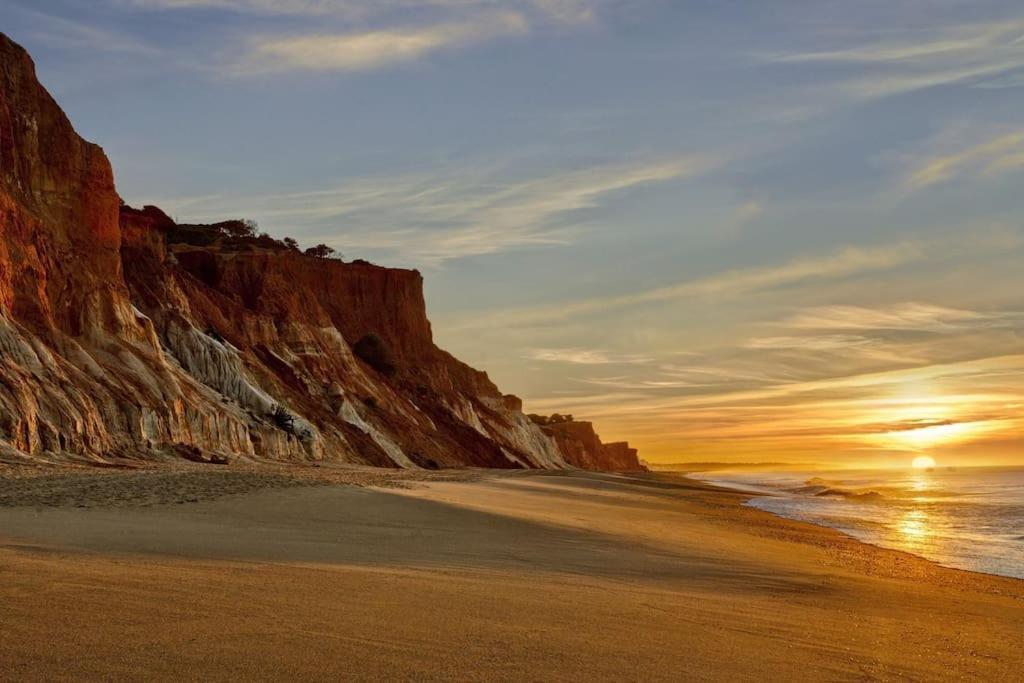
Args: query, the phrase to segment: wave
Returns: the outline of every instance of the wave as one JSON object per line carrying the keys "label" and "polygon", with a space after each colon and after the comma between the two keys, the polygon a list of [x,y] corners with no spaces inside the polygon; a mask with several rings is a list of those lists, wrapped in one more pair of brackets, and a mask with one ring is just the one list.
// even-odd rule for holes
{"label": "wave", "polygon": [[770,494],[747,501],[748,505],[790,518],[833,528],[867,542],[916,554],[951,567],[1024,578],[1024,468],[997,470],[974,468],[954,472],[945,470],[932,473],[877,471],[759,474],[754,481]]}
{"label": "wave", "polygon": [[806,480],[803,486],[785,489],[788,493],[805,496],[826,497],[838,497],[847,499],[867,502],[884,500],[886,496],[876,488],[852,488],[844,487],[842,482],[828,480],[817,477]]}

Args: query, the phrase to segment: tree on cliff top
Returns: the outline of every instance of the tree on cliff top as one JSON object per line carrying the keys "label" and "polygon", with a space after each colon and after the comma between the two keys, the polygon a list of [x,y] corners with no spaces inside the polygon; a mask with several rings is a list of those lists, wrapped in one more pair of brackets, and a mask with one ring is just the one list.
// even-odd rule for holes
{"label": "tree on cliff top", "polygon": [[312,256],[318,258],[342,258],[342,254],[338,253],[335,249],[325,244],[319,244],[314,247],[307,248],[304,253],[309,256]]}

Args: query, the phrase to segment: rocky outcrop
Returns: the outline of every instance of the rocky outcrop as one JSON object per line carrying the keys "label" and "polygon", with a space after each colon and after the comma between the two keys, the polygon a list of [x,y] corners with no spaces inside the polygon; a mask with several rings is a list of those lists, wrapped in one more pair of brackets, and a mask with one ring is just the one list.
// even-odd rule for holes
{"label": "rocky outcrop", "polygon": [[110,165],[100,148],[80,139],[56,103],[37,82],[32,62],[24,50],[0,34],[0,459],[112,461],[121,458],[187,458],[198,461],[327,459],[389,467],[494,467],[627,469],[636,453],[627,448],[580,446],[564,434],[538,426],[522,413],[522,401],[500,393],[486,375],[434,346],[419,272],[308,256],[261,238],[249,244],[188,243],[175,237],[185,231],[155,206],[137,210],[123,205],[116,194]]}
{"label": "rocky outcrop", "polygon": [[647,469],[639,459],[637,449],[631,448],[628,443],[620,442],[604,444],[595,431],[592,422],[567,420],[561,421],[552,421],[548,419],[542,426],[543,431],[555,440],[566,462],[573,467],[584,469],[602,471],[639,472]]}

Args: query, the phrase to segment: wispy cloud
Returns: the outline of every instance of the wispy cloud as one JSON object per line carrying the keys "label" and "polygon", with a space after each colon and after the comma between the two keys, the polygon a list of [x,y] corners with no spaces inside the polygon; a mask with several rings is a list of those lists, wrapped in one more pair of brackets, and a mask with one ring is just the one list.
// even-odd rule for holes
{"label": "wispy cloud", "polygon": [[879,247],[847,247],[827,255],[798,259],[776,266],[734,270],[706,278],[685,281],[663,287],[633,293],[502,312],[492,317],[478,318],[455,325],[461,329],[495,325],[531,325],[608,310],[690,297],[711,297],[734,296],[749,292],[802,283],[840,278],[867,272],[890,269],[922,259],[926,255],[918,244],[907,242]]}
{"label": "wispy cloud", "polygon": [[245,75],[299,70],[320,71],[356,71],[373,69],[416,60],[435,52],[462,47],[498,37],[525,34],[528,28],[525,18],[511,11],[482,16],[472,20],[423,26],[331,34],[302,35],[290,37],[258,37],[250,40],[247,51],[233,69],[235,73]]}
{"label": "wispy cloud", "polygon": [[846,48],[770,55],[764,61],[779,64],[833,65],[855,67],[855,75],[835,80],[841,93],[856,99],[871,99],[910,92],[936,86],[967,83],[980,84],[992,79],[1007,83],[1006,76],[1024,67],[1024,20],[1005,20],[987,23],[937,27],[929,29],[904,30],[901,39],[871,40]]}
{"label": "wispy cloud", "polygon": [[[719,345],[708,349],[685,366],[654,362],[623,369],[616,375],[579,378],[576,383],[600,388],[594,399],[586,404],[586,416],[642,441],[651,453],[661,455],[687,450],[708,457],[717,452],[733,456],[747,448],[762,454],[777,451],[789,458],[803,452],[860,458],[914,450],[914,440],[898,433],[962,424],[976,441],[1005,437],[1024,424],[1019,412],[1010,406],[1021,399],[1020,382],[1024,374],[1024,315],[1015,309],[975,310],[918,302],[872,306],[820,306],[807,308],[767,326],[784,328],[787,333],[753,337],[735,346]],[[576,398],[551,396],[540,401],[527,400],[532,410],[564,412]]]}
{"label": "wispy cloud", "polygon": [[607,1],[597,0],[530,0],[530,4],[539,11],[555,20],[565,24],[588,24],[595,21],[599,6],[608,5]]}
{"label": "wispy cloud", "polygon": [[756,219],[763,215],[765,211],[763,204],[755,200],[750,200],[736,207],[734,215],[736,223],[745,223]]}
{"label": "wispy cloud", "polygon": [[982,346],[1013,344],[1014,330],[1024,330],[1024,315],[1014,311],[981,312],[912,302],[879,307],[844,306],[838,305],[806,309],[777,323],[793,334],[750,338],[743,347],[760,352],[799,352],[805,354],[820,354],[840,358],[845,362],[854,362],[858,359],[901,367],[914,364],[924,364],[951,357],[975,348],[979,339]]}
{"label": "wispy cloud", "polygon": [[[335,14],[345,16],[362,15],[371,10],[375,0],[112,0],[115,4],[149,10],[173,10],[208,9],[227,10],[242,13],[252,13],[274,15],[310,15],[319,16]],[[391,0],[380,0],[376,3],[379,9],[404,4]]]}
{"label": "wispy cloud", "polygon": [[391,259],[419,265],[438,265],[452,259],[502,252],[516,248],[568,244],[582,230],[576,213],[611,201],[616,194],[642,186],[687,178],[714,167],[716,160],[702,157],[684,157],[661,162],[601,165],[518,180],[509,179],[501,169],[474,168],[451,172],[440,171],[395,178],[354,180],[336,188],[307,192],[238,197],[221,195],[153,201],[188,220],[209,220],[232,216],[253,217],[265,226],[283,226],[278,232],[287,231],[302,239],[323,241],[345,252],[362,249],[387,252]]}
{"label": "wispy cloud", "polygon": [[745,348],[760,350],[832,351],[839,352],[846,352],[853,348],[869,346],[874,343],[869,337],[855,335],[819,335],[817,336],[786,336],[760,337],[751,339],[745,344]]}
{"label": "wispy cloud", "polygon": [[623,354],[597,349],[565,348],[567,349],[532,349],[524,356],[530,360],[585,365],[645,364],[653,361],[653,357],[634,354]]}
{"label": "wispy cloud", "polygon": [[35,39],[56,48],[87,51],[133,54],[137,56],[154,56],[161,53],[157,48],[122,32],[100,28],[89,24],[29,9],[14,8],[17,12],[30,20],[34,28],[29,32]]}
{"label": "wispy cloud", "polygon": [[[572,29],[596,24],[600,11],[618,0],[389,0],[106,0],[117,6],[140,10],[171,12],[214,10],[234,13],[254,25],[226,42],[223,54],[211,59],[210,71],[231,76],[247,76],[285,73],[294,71],[357,72],[417,61],[439,52],[456,50],[502,38],[524,35],[547,28]],[[287,28],[262,29],[269,17],[287,19]]]}
{"label": "wispy cloud", "polygon": [[1023,314],[1011,312],[986,312],[958,309],[924,303],[909,302],[880,308],[840,305],[814,308],[803,311],[785,320],[783,324],[792,328],[812,330],[903,330],[944,332],[975,328],[987,328],[1020,325],[1024,319]]}
{"label": "wispy cloud", "polygon": [[1019,131],[998,136],[952,153],[931,156],[915,163],[904,178],[904,185],[911,190],[919,190],[930,186],[949,181],[966,174],[994,175],[1024,169],[1024,132]]}
{"label": "wispy cloud", "polygon": [[481,0],[112,0],[117,4],[141,9],[162,10],[217,9],[246,14],[323,18],[331,17],[349,20],[365,21],[405,11],[428,12],[435,14],[442,12],[463,17],[476,12],[500,9],[528,12],[536,16],[564,23],[586,23],[592,21],[600,8],[609,4],[609,0]]}
{"label": "wispy cloud", "polygon": [[[746,387],[712,384],[705,387],[684,387],[675,394],[647,390],[601,393],[586,397],[560,397],[528,402],[531,410],[561,413],[575,405],[583,405],[588,418],[600,420],[604,429],[631,435],[648,445],[647,453],[663,457],[685,452],[735,457],[744,453],[778,453],[787,459],[811,452],[831,459],[841,452],[852,458],[885,457],[888,451],[905,452],[914,450],[913,443],[904,443],[889,434],[949,425],[970,425],[975,438],[1002,438],[1019,432],[1024,420],[1010,406],[1020,398],[1020,381],[1024,374],[1024,355],[989,355],[973,359],[877,372],[856,372],[795,381],[776,380]],[[609,383],[592,382],[606,388],[634,388],[628,379],[617,384],[614,377]]]}
{"label": "wispy cloud", "polygon": [[1019,39],[1024,31],[1024,21],[1001,21],[976,25],[963,25],[952,28],[946,27],[930,30],[907,32],[907,38],[902,41],[874,42],[844,49],[776,55],[772,57],[773,61],[788,63],[824,62],[829,63],[919,63],[930,64],[933,60],[946,58],[952,55],[987,53],[995,49],[1007,48],[1015,52],[1019,50]]}

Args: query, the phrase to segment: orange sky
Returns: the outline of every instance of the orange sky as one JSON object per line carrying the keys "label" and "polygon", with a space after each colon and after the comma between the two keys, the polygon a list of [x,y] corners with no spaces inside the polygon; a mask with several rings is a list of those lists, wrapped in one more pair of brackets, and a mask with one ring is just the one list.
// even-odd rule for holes
{"label": "orange sky", "polygon": [[[772,334],[737,338],[718,347],[666,352],[649,345],[646,356],[615,358],[612,352],[578,350],[561,356],[550,350],[524,363],[539,363],[544,372],[569,375],[563,386],[585,388],[528,400],[527,409],[539,412],[567,412],[596,421],[604,438],[631,440],[651,463],[701,460],[810,462],[844,466],[908,464],[916,455],[927,453],[946,465],[1022,463],[1024,440],[1024,358],[1017,314],[973,311],[918,304],[898,304],[885,307],[830,306],[806,308],[779,321],[757,323],[750,326]],[[792,290],[783,295],[795,300]]]}

